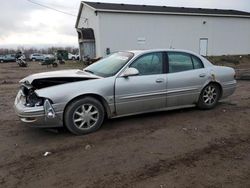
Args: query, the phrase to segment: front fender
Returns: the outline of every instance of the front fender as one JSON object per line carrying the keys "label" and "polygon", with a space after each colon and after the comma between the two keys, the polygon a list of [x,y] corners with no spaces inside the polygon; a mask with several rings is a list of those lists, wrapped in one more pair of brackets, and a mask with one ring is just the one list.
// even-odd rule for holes
{"label": "front fender", "polygon": [[53,104],[59,108],[58,111],[64,111],[64,109],[69,102],[75,98],[79,97],[79,96],[91,94],[96,95],[98,95],[102,97],[111,109],[113,109],[114,105],[114,82],[115,78],[113,77],[108,77],[110,78],[105,78],[89,80],[82,81],[53,86],[41,89],[35,91],[38,96],[41,97],[50,99],[53,103]]}

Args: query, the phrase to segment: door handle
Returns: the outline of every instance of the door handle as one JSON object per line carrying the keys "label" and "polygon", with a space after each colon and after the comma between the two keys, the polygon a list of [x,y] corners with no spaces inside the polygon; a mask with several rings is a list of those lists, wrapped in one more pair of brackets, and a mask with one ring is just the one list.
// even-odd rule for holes
{"label": "door handle", "polygon": [[158,78],[157,80],[156,78],[156,83],[160,83],[164,82],[164,79],[162,78]]}
{"label": "door handle", "polygon": [[203,73],[198,76],[200,77],[205,77],[206,75],[207,74]]}

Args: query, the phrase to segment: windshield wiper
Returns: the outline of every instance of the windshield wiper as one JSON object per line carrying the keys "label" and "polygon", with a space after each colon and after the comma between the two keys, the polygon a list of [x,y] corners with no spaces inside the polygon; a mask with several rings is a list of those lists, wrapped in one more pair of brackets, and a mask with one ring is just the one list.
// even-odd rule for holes
{"label": "windshield wiper", "polygon": [[90,70],[85,69],[84,71],[89,73],[94,74],[94,72]]}

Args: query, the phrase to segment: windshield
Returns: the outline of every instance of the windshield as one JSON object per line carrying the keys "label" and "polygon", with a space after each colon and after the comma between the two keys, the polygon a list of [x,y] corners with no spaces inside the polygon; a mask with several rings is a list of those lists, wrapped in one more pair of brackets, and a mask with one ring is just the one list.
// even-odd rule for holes
{"label": "windshield", "polygon": [[96,75],[104,77],[114,76],[134,55],[133,53],[129,52],[117,52],[105,58],[100,60],[84,69],[84,71],[89,72]]}

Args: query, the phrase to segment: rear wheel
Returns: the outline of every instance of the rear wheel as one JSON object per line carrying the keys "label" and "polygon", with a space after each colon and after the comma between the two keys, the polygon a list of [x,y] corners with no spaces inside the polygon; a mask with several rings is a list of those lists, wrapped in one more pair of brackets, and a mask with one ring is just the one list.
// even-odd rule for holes
{"label": "rear wheel", "polygon": [[210,109],[214,108],[217,104],[220,97],[221,92],[219,86],[216,84],[212,84],[214,83],[207,85],[202,91],[199,98],[198,107],[202,109]]}
{"label": "rear wheel", "polygon": [[90,133],[95,131],[100,128],[103,122],[105,113],[102,104],[97,100],[91,97],[86,97],[78,100],[76,100],[69,104],[69,105],[66,109],[64,115],[64,121],[65,125],[68,129],[71,132],[78,135]]}

